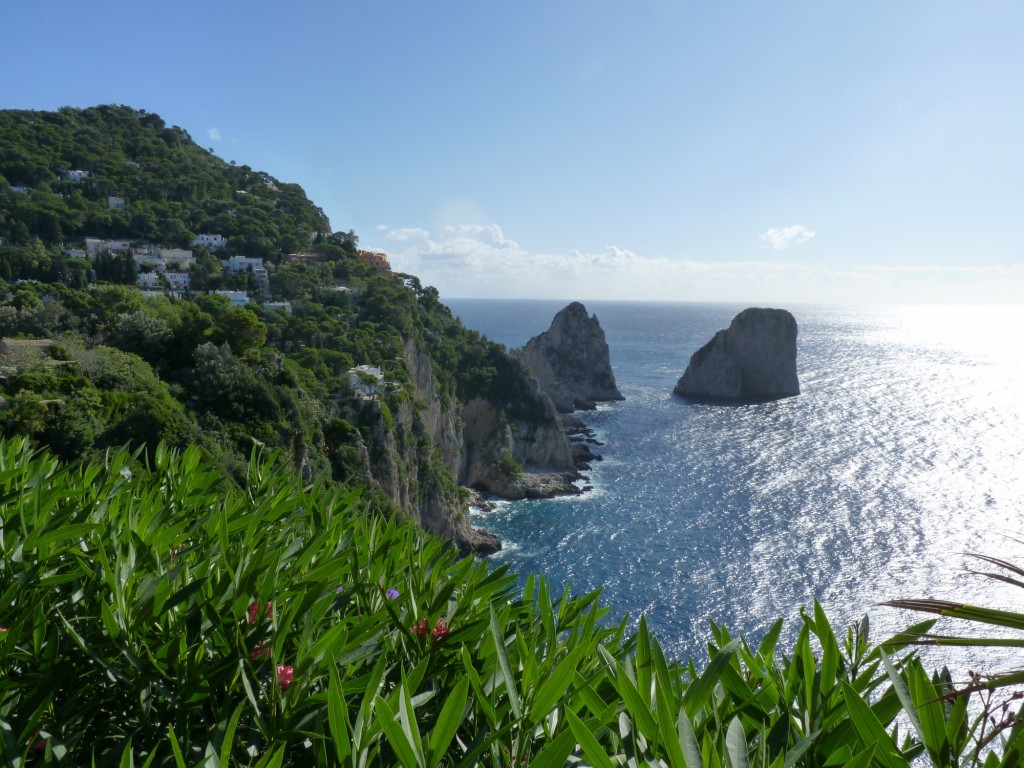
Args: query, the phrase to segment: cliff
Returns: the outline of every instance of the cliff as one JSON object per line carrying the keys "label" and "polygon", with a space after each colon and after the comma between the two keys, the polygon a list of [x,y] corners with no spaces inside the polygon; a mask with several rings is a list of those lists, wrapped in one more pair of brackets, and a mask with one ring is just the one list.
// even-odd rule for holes
{"label": "cliff", "polygon": [[597,317],[589,315],[583,304],[574,301],[556,314],[548,330],[532,338],[519,353],[519,357],[538,382],[542,391],[550,397],[557,410],[563,413],[569,413],[577,409],[593,409],[596,402],[624,399],[617,387],[611,367],[608,345]]}
{"label": "cliff", "polygon": [[738,314],[727,329],[718,331],[712,339],[691,356],[688,366],[674,389],[675,394],[694,399],[732,401],[765,401],[798,395],[800,391],[796,368],[797,323],[792,314],[782,309],[748,308]]}
{"label": "cliff", "polygon": [[543,498],[580,492],[573,483],[580,478],[570,443],[560,426],[555,408],[524,370],[515,368],[505,375],[518,376],[516,386],[527,388],[521,402],[497,404],[485,396],[474,396],[467,403],[442,397],[429,353],[409,339],[402,357],[411,380],[403,391],[392,393],[379,401],[352,401],[346,406],[345,417],[362,427],[360,450],[368,480],[425,530],[453,541],[464,552],[488,553],[500,549],[500,541],[485,530],[472,528],[467,511],[467,488],[509,499]]}
{"label": "cliff", "polygon": [[[330,222],[299,186],[218,158],[154,114],[125,107],[109,106],[52,113],[0,110],[0,229],[0,277],[18,286],[0,299],[0,336],[60,339],[47,354],[47,376],[7,376],[0,384],[0,401],[9,405],[0,421],[0,433],[28,435],[66,458],[100,456],[113,446],[131,444],[148,452],[197,445],[239,484],[245,484],[244,465],[254,446],[284,454],[306,481],[342,483],[361,490],[370,510],[402,514],[467,551],[492,551],[498,540],[470,526],[466,510],[469,487],[511,498],[576,492],[573,454],[553,406],[526,371],[503,347],[462,326],[433,290],[411,275],[381,273],[382,259],[364,263],[353,231],[330,232]],[[143,298],[136,285],[140,253],[194,247],[187,294]],[[250,302],[243,308],[211,293],[240,287],[218,260],[241,255],[261,259],[263,279],[247,278]],[[118,254],[89,252],[86,241],[106,239]],[[125,201],[123,208],[107,209],[111,194]],[[312,260],[292,258],[300,251],[315,254]],[[194,233],[209,233],[204,246]]]}

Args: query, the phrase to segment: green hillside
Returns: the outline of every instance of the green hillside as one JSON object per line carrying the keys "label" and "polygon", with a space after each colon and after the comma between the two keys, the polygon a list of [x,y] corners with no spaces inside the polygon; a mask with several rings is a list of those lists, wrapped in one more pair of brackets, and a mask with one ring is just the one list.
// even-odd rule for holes
{"label": "green hillside", "polygon": [[[47,246],[85,237],[146,239],[186,249],[198,233],[224,234],[233,250],[269,259],[310,246],[319,233],[330,234],[330,225],[322,210],[311,203],[299,185],[280,182],[268,174],[226,162],[195,143],[184,129],[166,124],[158,115],[122,106],[102,106],[86,109],[64,108],[56,112],[0,110],[0,209],[5,213],[0,225],[0,237],[14,245],[27,245],[35,235]],[[124,198],[124,210],[109,208],[109,197]],[[88,175],[77,181],[66,178],[69,171],[85,171]]]}

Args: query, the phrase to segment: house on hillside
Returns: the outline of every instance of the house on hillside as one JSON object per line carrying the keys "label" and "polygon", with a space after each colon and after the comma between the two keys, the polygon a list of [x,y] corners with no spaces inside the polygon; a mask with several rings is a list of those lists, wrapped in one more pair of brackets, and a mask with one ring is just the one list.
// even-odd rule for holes
{"label": "house on hillside", "polygon": [[161,288],[161,276],[159,272],[139,272],[136,279],[136,285],[143,288]]}
{"label": "house on hillside", "polygon": [[288,255],[288,260],[294,262],[306,264],[322,263],[325,262],[326,258],[324,254],[314,251],[303,251],[294,253]]}
{"label": "house on hillside", "polygon": [[85,237],[85,248],[90,256],[95,256],[105,251],[112,253],[123,253],[131,250],[131,244],[126,240],[105,240],[97,238]]}
{"label": "house on hillside", "polygon": [[223,235],[217,234],[199,234],[193,241],[193,246],[202,246],[211,251],[220,250],[227,246],[227,240]]}
{"label": "house on hillside", "polygon": [[364,250],[359,250],[357,253],[359,258],[365,263],[375,269],[379,272],[384,273],[390,272],[391,268],[388,259],[387,254],[383,252]]}
{"label": "house on hillside", "polygon": [[68,169],[61,172],[64,179],[78,183],[89,177],[90,173],[89,171]]}
{"label": "house on hillside", "polygon": [[190,287],[190,274],[186,272],[169,272],[163,272],[163,276],[166,280],[172,291],[188,291]]}
{"label": "house on hillside", "polygon": [[191,250],[174,248],[162,248],[158,250],[158,255],[165,265],[176,264],[183,268],[191,268],[195,263],[195,259]]}
{"label": "house on hillside", "polygon": [[216,290],[209,293],[216,295],[226,296],[231,306],[236,307],[243,307],[250,302],[247,293],[244,291]]}
{"label": "house on hillside", "polygon": [[113,210],[125,210],[126,206],[125,198],[121,196],[108,196],[107,201],[108,209]]}
{"label": "house on hillside", "polygon": [[258,257],[248,257],[240,255],[236,255],[224,260],[220,260],[220,262],[226,272],[232,275],[244,274],[250,270],[264,269],[263,263],[263,259]]}
{"label": "house on hillside", "polygon": [[347,373],[352,393],[356,398],[375,397],[384,389],[383,373],[379,366],[360,365],[350,369]]}

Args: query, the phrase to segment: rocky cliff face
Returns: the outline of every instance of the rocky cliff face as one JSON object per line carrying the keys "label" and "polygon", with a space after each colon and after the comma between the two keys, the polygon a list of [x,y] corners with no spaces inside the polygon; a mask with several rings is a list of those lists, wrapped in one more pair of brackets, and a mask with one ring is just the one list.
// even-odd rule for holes
{"label": "rocky cliff face", "polygon": [[523,383],[530,401],[536,403],[539,411],[529,413],[529,418],[509,417],[504,408],[480,396],[464,404],[457,401],[446,403],[440,398],[429,355],[410,341],[405,347],[404,360],[412,381],[401,395],[349,405],[351,421],[369,426],[370,437],[362,451],[372,483],[426,530],[453,541],[462,551],[488,553],[501,548],[496,536],[470,526],[463,486],[510,499],[539,498],[579,492],[573,482],[579,478],[569,441],[560,428],[556,409],[523,370]]}
{"label": "rocky cliff face", "polygon": [[549,329],[530,340],[519,354],[521,361],[538,381],[542,391],[550,397],[559,412],[569,413],[577,409],[593,409],[596,402],[624,399],[617,388],[610,362],[609,351],[603,331],[596,316],[590,316],[582,303],[573,302],[560,311],[553,320]]}
{"label": "rocky cliff face", "polygon": [[392,403],[371,401],[352,406],[362,412],[354,416],[357,422],[371,425],[370,448],[363,451],[371,482],[424,529],[451,541],[464,552],[491,553],[501,548],[499,540],[484,529],[474,529],[470,523],[465,501],[455,481],[462,459],[462,424],[459,404],[444,405],[439,398],[429,356],[410,341],[405,346],[404,359],[412,381],[406,396],[385,398]]}
{"label": "rocky cliff face", "polygon": [[765,401],[798,395],[800,391],[796,368],[797,323],[792,314],[781,309],[747,308],[734,318],[728,329],[718,331],[712,339],[692,355],[686,370],[675,387],[675,394],[696,399],[736,401]]}
{"label": "rocky cliff face", "polygon": [[542,398],[545,410],[541,418],[531,421],[511,421],[487,399],[474,398],[463,409],[463,451],[459,474],[460,484],[509,499],[542,498],[579,492],[573,483],[579,478],[569,441],[561,430],[554,407],[548,398]]}

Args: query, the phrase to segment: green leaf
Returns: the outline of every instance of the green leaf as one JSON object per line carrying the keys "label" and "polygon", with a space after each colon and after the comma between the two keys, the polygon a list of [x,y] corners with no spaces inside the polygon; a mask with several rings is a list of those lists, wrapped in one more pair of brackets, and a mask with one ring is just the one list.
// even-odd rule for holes
{"label": "green leaf", "polygon": [[652,680],[653,676],[652,663],[651,640],[646,621],[645,616],[641,615],[636,638],[636,651],[635,655],[636,675],[636,686],[639,693],[648,704],[652,704]]}
{"label": "green leaf", "polygon": [[427,762],[431,765],[438,765],[445,756],[447,750],[461,723],[467,700],[470,681],[467,676],[463,676],[459,680],[454,689],[449,695],[428,738],[428,749]]}
{"label": "green leaf", "polygon": [[25,544],[26,549],[37,549],[51,543],[68,540],[81,540],[102,527],[98,524],[90,523],[75,523],[60,526],[40,536],[30,538]]}
{"label": "green leaf", "polygon": [[285,754],[285,746],[281,745],[275,751],[266,753],[255,765],[254,768],[281,768]]}
{"label": "green leaf", "polygon": [[220,752],[220,761],[221,765],[226,766],[230,765],[230,759],[231,749],[233,745],[234,735],[240,718],[245,706],[245,702],[241,702],[236,708],[229,719],[227,726],[222,736]]}
{"label": "green leaf", "polygon": [[168,724],[169,737],[175,761],[177,768],[187,768],[184,758],[182,753],[172,724]]}
{"label": "green leaf", "polygon": [[824,695],[833,689],[837,683],[837,674],[841,658],[839,646],[829,622],[819,602],[814,600],[814,620],[817,635],[821,644],[822,652],[820,668],[821,672],[821,690]]}
{"label": "green leaf", "polygon": [[187,600],[193,594],[199,590],[205,585],[207,578],[203,577],[190,583],[170,596],[163,607],[165,613],[175,606]]}
{"label": "green leaf", "polygon": [[577,742],[574,732],[570,729],[565,729],[554,739],[549,742],[529,763],[529,768],[561,768],[565,765]]}
{"label": "green leaf", "polygon": [[872,760],[876,751],[875,745],[869,745],[847,762],[842,768],[867,768],[872,764]]}
{"label": "green leaf", "polygon": [[692,724],[687,716],[685,707],[680,707],[677,723],[677,734],[685,759],[687,768],[702,768],[703,764],[701,753]]}
{"label": "green leaf", "polygon": [[409,686],[405,678],[403,670],[403,681],[398,693],[399,697],[399,717],[404,734],[413,748],[418,765],[422,766],[426,763],[420,734],[409,690]]}
{"label": "green leaf", "polygon": [[929,745],[917,708],[906,684],[897,671],[886,653],[882,651],[880,655],[890,681],[903,707],[904,712],[922,744]]}
{"label": "green leaf", "polygon": [[627,675],[625,670],[621,665],[617,665],[614,683],[616,690],[622,698],[628,712],[644,737],[651,741],[657,741],[658,729],[655,719],[648,702],[639,692]]}
{"label": "green leaf", "polygon": [[739,717],[734,717],[729,724],[726,735],[726,745],[729,757],[731,768],[748,768],[747,742],[743,727]]}
{"label": "green leaf", "polygon": [[580,745],[587,760],[596,768],[615,768],[615,764],[608,756],[598,740],[590,730],[572,711],[567,709],[565,713],[568,724],[577,741]]}
{"label": "green leaf", "polygon": [[789,750],[785,754],[784,768],[794,768],[800,758],[812,745],[819,732],[816,731],[806,738],[802,739]]}
{"label": "green leaf", "polygon": [[378,713],[378,721],[388,741],[391,745],[404,768],[420,768],[414,747],[411,743],[401,725],[397,722],[395,714],[384,699],[378,695],[374,705]]}
{"label": "green leaf", "polygon": [[350,729],[348,722],[348,711],[343,689],[335,663],[329,663],[329,683],[327,693],[328,715],[328,725],[336,759],[341,764],[346,762],[351,754]]}
{"label": "green leaf", "polygon": [[656,666],[655,672],[656,680],[656,708],[655,713],[657,717],[660,736],[659,742],[663,744],[668,756],[670,764],[674,768],[686,768],[686,762],[674,719],[672,714],[675,709],[675,698],[672,694],[671,688],[660,666]]}
{"label": "green leaf", "polygon": [[730,663],[733,655],[740,643],[740,639],[735,639],[718,650],[702,674],[688,686],[683,698],[688,715],[693,716],[706,704],[725,669]]}
{"label": "green leaf", "polygon": [[910,768],[907,762],[898,752],[889,735],[882,724],[868,705],[852,687],[844,682],[843,692],[849,715],[855,729],[863,742],[868,745],[874,745],[878,748],[877,760],[887,768]]}
{"label": "green leaf", "polygon": [[523,716],[520,699],[505,646],[503,635],[500,631],[493,603],[489,603],[490,621],[491,634],[494,641],[500,669],[505,682],[506,693],[511,707],[516,718],[521,720]]}
{"label": "green leaf", "polygon": [[570,652],[547,676],[543,683],[539,686],[531,704],[529,717],[531,721],[535,723],[548,714],[560,699],[565,695],[574,676],[584,649],[578,646]]}

